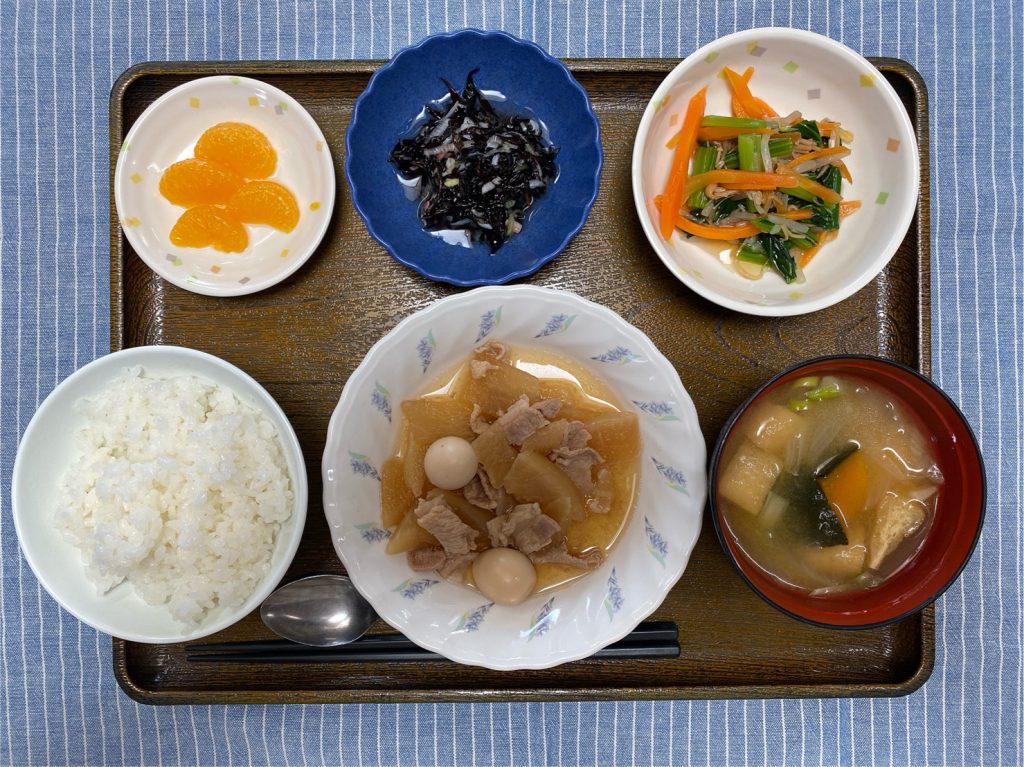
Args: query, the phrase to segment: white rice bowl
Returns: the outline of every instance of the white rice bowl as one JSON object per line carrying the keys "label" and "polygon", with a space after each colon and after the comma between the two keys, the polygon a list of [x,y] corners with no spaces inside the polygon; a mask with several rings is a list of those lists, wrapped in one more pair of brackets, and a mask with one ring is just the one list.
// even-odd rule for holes
{"label": "white rice bowl", "polygon": [[296,550],[304,522],[307,494],[305,471],[295,435],[281,410],[260,386],[240,370],[208,354],[175,347],[142,347],[115,353],[85,366],[62,383],[40,407],[25,433],[16,462],[12,492],[16,526],[25,556],[44,587],[73,614],[96,628],[125,639],[150,642],[188,641],[218,631],[250,613],[278,583]]}

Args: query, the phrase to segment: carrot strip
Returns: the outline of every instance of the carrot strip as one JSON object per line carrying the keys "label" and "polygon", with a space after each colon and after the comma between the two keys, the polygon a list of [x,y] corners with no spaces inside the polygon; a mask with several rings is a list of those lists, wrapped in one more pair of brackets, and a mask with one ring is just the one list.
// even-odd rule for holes
{"label": "carrot strip", "polygon": [[754,97],[754,102],[761,108],[763,116],[774,118],[779,116],[767,103],[758,97]]}
{"label": "carrot strip", "polygon": [[820,198],[826,203],[831,204],[839,203],[842,199],[841,195],[837,193],[833,190],[805,176],[799,175],[796,177],[798,186]]}
{"label": "carrot strip", "polygon": [[823,246],[834,238],[834,231],[829,230],[822,233],[817,244],[802,252],[798,265],[802,268],[806,267]]}
{"label": "carrot strip", "polygon": [[748,224],[733,226],[716,226],[699,223],[682,216],[678,216],[675,222],[676,226],[689,234],[711,240],[736,240],[760,234],[761,230],[753,224]]}
{"label": "carrot strip", "polygon": [[762,117],[760,107],[756,103],[753,98],[746,83],[740,75],[728,67],[724,67],[723,71],[733,93],[733,98],[737,100],[742,110],[746,112],[746,116],[758,118]]}
{"label": "carrot strip", "polygon": [[861,200],[852,200],[850,201],[843,201],[839,206],[839,217],[843,218],[847,217],[857,211],[861,206]]}
{"label": "carrot strip", "polygon": [[742,183],[722,183],[721,187],[728,190],[745,191],[772,191],[778,188],[777,186],[770,184],[763,184],[748,182]]}
{"label": "carrot strip", "polygon": [[691,158],[695,150],[699,125],[705,111],[707,86],[692,97],[689,103],[680,133],[681,137],[675,149],[672,166],[666,185],[660,211],[660,232],[665,239],[669,239],[673,233],[682,200],[690,195],[684,192],[687,182],[687,176]]}
{"label": "carrot strip", "polygon": [[756,184],[778,188],[798,186],[804,177],[793,174],[776,174],[763,172],[717,169],[687,179],[684,197],[711,184],[722,184],[726,183],[743,184]]}
{"label": "carrot strip", "polygon": [[852,176],[844,161],[839,161],[837,164],[840,170],[841,175],[848,183],[853,183]]}
{"label": "carrot strip", "polygon": [[774,214],[774,215],[791,220],[802,220],[807,218],[811,218],[814,214],[814,212],[805,208],[800,208]]}
{"label": "carrot strip", "polygon": [[[738,98],[734,94],[731,99],[733,115],[742,118],[749,118],[750,116],[743,107]],[[741,77],[744,83],[749,83],[750,80],[753,74],[753,67],[748,67]]]}
{"label": "carrot strip", "polygon": [[800,171],[796,170],[807,161],[815,161],[826,157],[831,158],[844,157],[850,155],[850,150],[845,147],[829,147],[820,149],[795,157],[787,162],[778,166],[777,171],[780,173],[795,173]]}
{"label": "carrot strip", "polygon": [[769,106],[752,95],[743,77],[726,66],[723,71],[734,95],[743,110],[747,112],[747,116],[757,118],[767,118],[777,116]]}
{"label": "carrot strip", "polygon": [[[700,223],[681,215],[676,218],[676,226],[689,234],[711,240],[736,240],[760,234],[762,230],[754,224],[747,224],[732,226],[717,226]],[[792,220],[797,220],[810,217],[811,211],[799,211],[799,215],[781,214],[782,217]]]}
{"label": "carrot strip", "polygon": [[[813,217],[814,212],[807,208],[795,208],[788,211],[777,212],[770,214],[790,220],[801,220]],[[656,208],[660,208],[661,202],[663,199],[663,195],[656,195],[654,198],[654,204]],[[850,210],[854,210],[860,206],[860,201],[852,201],[856,204]],[[724,188],[727,185],[721,184]]]}

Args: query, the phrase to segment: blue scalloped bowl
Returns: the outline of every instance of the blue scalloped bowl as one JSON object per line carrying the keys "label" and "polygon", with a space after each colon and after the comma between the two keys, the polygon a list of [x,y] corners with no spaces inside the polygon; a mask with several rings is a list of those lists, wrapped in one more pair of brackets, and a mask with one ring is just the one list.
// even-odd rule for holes
{"label": "blue scalloped bowl", "polygon": [[[582,227],[597,195],[602,158],[599,125],[586,93],[564,65],[534,44],[503,33],[470,29],[429,36],[417,44],[400,51],[374,74],[365,90],[357,100],[346,138],[345,170],[355,207],[372,235],[400,262],[429,278],[461,286],[500,284],[532,273],[559,254]],[[524,228],[492,255],[486,245],[474,244],[468,248],[447,243],[423,229],[415,202],[408,199],[388,158],[396,142],[411,132],[415,118],[427,103],[447,93],[441,77],[461,87],[469,71],[479,67],[475,80],[482,90],[502,92],[515,104],[524,106],[546,125],[553,144],[559,147],[557,178],[528,212]]]}

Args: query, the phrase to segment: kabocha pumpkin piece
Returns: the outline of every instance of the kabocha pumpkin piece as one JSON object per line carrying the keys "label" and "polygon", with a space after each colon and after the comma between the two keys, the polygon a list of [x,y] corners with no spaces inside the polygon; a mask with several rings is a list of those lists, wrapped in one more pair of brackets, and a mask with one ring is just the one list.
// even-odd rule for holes
{"label": "kabocha pumpkin piece", "polygon": [[818,480],[822,490],[829,503],[847,530],[859,521],[866,510],[868,497],[869,485],[868,466],[862,450],[856,449],[823,477]]}

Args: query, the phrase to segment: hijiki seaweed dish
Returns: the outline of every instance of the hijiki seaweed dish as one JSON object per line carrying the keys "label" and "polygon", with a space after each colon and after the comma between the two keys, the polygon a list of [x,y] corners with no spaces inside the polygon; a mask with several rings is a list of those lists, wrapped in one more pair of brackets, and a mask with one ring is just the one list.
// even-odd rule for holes
{"label": "hijiki seaweed dish", "polygon": [[555,159],[559,149],[545,139],[542,123],[533,116],[500,113],[474,83],[475,68],[467,76],[465,87],[460,93],[447,80],[443,80],[451,99],[425,106],[426,119],[418,125],[414,134],[398,141],[389,158],[405,182],[414,182],[419,216],[428,231],[454,230],[466,233],[472,243],[485,243],[493,254],[511,237],[522,230],[527,212],[536,200],[543,195],[557,174]]}

